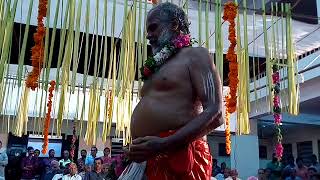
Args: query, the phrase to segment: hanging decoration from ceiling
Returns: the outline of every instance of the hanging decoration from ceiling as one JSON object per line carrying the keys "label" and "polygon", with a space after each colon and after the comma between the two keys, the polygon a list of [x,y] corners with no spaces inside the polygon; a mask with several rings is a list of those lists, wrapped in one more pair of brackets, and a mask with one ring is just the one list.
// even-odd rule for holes
{"label": "hanging decoration from ceiling", "polygon": [[42,154],[46,154],[48,150],[49,139],[48,139],[50,124],[51,117],[52,105],[53,92],[55,87],[55,82],[54,80],[50,82],[49,95],[47,105],[47,112],[45,120],[44,129],[44,140],[42,148]]}
{"label": "hanging decoration from ceiling", "polygon": [[[141,97],[136,90],[141,88],[143,82],[140,80],[139,84],[135,80],[135,74],[147,58],[147,49],[146,30],[143,25],[147,16],[147,11],[158,2],[154,0],[134,1],[124,0],[124,4],[115,1],[104,1],[102,10],[98,7],[99,0],[94,1],[82,0],[65,2],[61,0],[53,1],[40,0],[38,8],[37,31],[33,37],[35,44],[32,48],[32,72],[25,78],[23,73],[26,68],[23,62],[22,49],[19,58],[19,77],[9,76],[11,39],[15,39],[11,35],[15,12],[19,7],[18,0],[13,0],[10,6],[5,2],[0,4],[0,18],[4,24],[0,29],[0,43],[3,47],[0,62],[0,102],[4,104],[0,109],[2,115],[9,112],[8,108],[15,107],[14,114],[8,116],[15,117],[13,121],[6,117],[8,130],[11,125],[15,134],[21,136],[27,132],[28,117],[34,117],[34,122],[37,127],[36,133],[42,134],[42,130],[47,131],[47,126],[42,119],[46,119],[46,102],[43,97],[50,96],[50,92],[46,91],[48,82],[53,73],[56,79],[55,92],[55,98],[52,110],[56,117],[52,117],[54,126],[50,127],[52,132],[61,133],[65,119],[74,119],[79,125],[79,138],[85,137],[87,144],[95,144],[97,138],[101,137],[104,143],[112,131],[113,123],[116,122],[115,131],[117,136],[125,137],[124,143],[130,142],[130,119],[133,108],[133,99]],[[248,86],[250,82],[244,69],[249,71],[247,46],[251,43],[244,42],[248,31],[240,32],[240,19],[236,30],[236,19],[238,15],[237,4],[229,2],[222,6],[221,0],[216,0],[217,5],[214,9],[220,13],[224,6],[223,19],[221,23],[221,13],[216,18],[214,31],[208,18],[212,15],[211,6],[205,1],[200,1],[206,4],[206,10],[199,8],[202,12],[197,12],[198,8],[188,7],[188,1],[183,1],[184,7],[189,14],[195,15],[194,27],[204,32],[202,36],[199,34],[199,44],[211,48],[215,48],[216,56],[216,64],[220,75],[223,76],[223,23],[229,23],[229,36],[230,46],[227,53],[230,73],[228,74],[230,91],[226,99],[226,144],[227,154],[231,153],[230,126],[230,114],[238,111],[246,118],[250,110],[247,106],[243,111],[238,106],[249,99],[243,95],[248,92]],[[286,26],[282,35],[283,40],[286,44],[282,51],[286,54],[288,61],[282,61],[288,71],[289,97],[281,96],[281,103],[291,103],[289,111],[293,114],[297,114],[298,95],[297,91],[294,46],[291,35],[291,20],[290,7],[286,7]],[[272,54],[278,54],[280,48],[273,50],[269,54],[269,41],[268,35],[276,36],[266,22],[265,10],[263,16],[263,23],[264,32],[256,37],[264,36],[267,64],[267,89],[274,87],[271,66]],[[74,92],[77,87],[80,97],[77,101],[77,111],[75,116],[80,118],[73,118],[70,111],[70,97],[75,96]],[[14,86],[17,82],[27,80],[15,94],[18,98],[12,98]],[[80,58],[84,60],[82,81],[80,84],[78,71]],[[28,19],[32,21],[32,0],[26,1],[29,5]],[[50,74],[51,61],[57,61],[57,70]],[[47,26],[53,26],[49,37],[44,34],[49,34],[49,29],[44,27],[44,20],[47,15]],[[119,13],[123,14],[121,31],[118,30]],[[50,5],[57,8],[53,12],[54,16],[49,16],[50,2],[55,2]],[[46,73],[43,79],[39,78],[42,68],[46,68]],[[205,22],[198,24],[197,19],[201,19],[205,13]],[[33,113],[29,113],[29,103],[34,105],[32,109]],[[94,76],[89,75],[89,69],[94,69]],[[281,70],[277,70],[282,79],[288,77],[281,74]],[[44,87],[39,86],[39,79],[45,83]],[[247,82],[238,84],[239,79]],[[107,37],[109,32],[111,32],[111,39]],[[36,99],[30,97],[37,93]],[[53,54],[57,51],[56,60]],[[99,19],[103,19],[103,23],[99,23]],[[59,43],[55,43],[55,39],[59,39]],[[100,64],[104,70],[100,72]],[[96,2],[96,7],[90,7]],[[97,128],[103,123],[103,128]],[[245,31],[247,25],[243,23]],[[258,57],[253,60],[259,62]],[[268,103],[272,104],[272,97]],[[243,39],[239,37],[244,33]],[[255,94],[258,87],[253,90]],[[198,34],[192,34],[195,38]],[[19,43],[19,47],[25,47]],[[238,49],[235,53],[236,45]],[[88,120],[88,124],[83,125]],[[237,127],[241,123],[237,122]],[[38,89],[33,92],[31,90]]]}
{"label": "hanging decoration from ceiling", "polygon": [[237,102],[237,98],[238,78],[238,69],[237,56],[235,50],[236,45],[237,43],[235,25],[235,19],[237,16],[237,6],[234,2],[229,2],[225,4],[224,9],[223,20],[230,22],[229,27],[229,35],[228,40],[229,38],[230,44],[226,57],[229,63],[229,75],[228,73],[229,81],[229,92],[225,99],[226,99],[226,133],[225,131],[226,137],[226,153],[229,154],[231,153],[231,147],[230,126],[230,115],[236,111]]}
{"label": "hanging decoration from ceiling", "polygon": [[32,62],[32,67],[33,67],[32,71],[28,74],[28,76],[26,80],[26,84],[27,88],[32,88],[30,89],[35,90],[38,86],[38,82],[41,71],[43,66],[44,52],[44,44],[43,40],[45,36],[46,30],[44,26],[44,19],[46,16],[47,9],[47,5],[48,1],[46,0],[39,0],[37,23],[37,31],[33,36],[35,44],[32,48],[31,50],[32,54],[31,58]]}

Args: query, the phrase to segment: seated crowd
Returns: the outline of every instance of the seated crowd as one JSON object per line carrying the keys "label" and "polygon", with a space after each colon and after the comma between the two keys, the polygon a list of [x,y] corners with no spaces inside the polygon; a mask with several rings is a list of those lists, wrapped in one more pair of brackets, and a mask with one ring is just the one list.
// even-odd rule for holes
{"label": "seated crowd", "polygon": [[[257,177],[253,176],[247,179],[250,180],[291,180],[320,180],[320,164],[317,160],[317,156],[313,155],[308,158],[303,158],[299,157],[294,160],[293,154],[282,158],[280,163],[273,153],[273,160],[266,165],[268,166],[264,169],[259,169]],[[231,170],[227,168],[226,163],[222,162],[220,167],[218,166],[218,162],[215,158],[213,160],[212,179],[222,180],[231,179],[235,180],[239,179],[238,176],[237,170]]]}
{"label": "seated crowd", "polygon": [[107,146],[104,150],[104,155],[101,157],[96,157],[98,149],[94,145],[91,149],[91,152],[88,156],[86,150],[81,150],[81,156],[76,162],[72,162],[70,158],[70,154],[68,150],[63,151],[63,158],[59,160],[55,158],[55,151],[52,149],[49,150],[49,157],[43,159],[39,157],[40,153],[38,149],[34,150],[33,147],[27,147],[28,155],[22,159],[21,164],[22,175],[21,176],[21,180],[88,180],[113,180],[120,176],[126,165],[126,162],[123,155],[119,155],[113,158],[110,157],[110,150]]}

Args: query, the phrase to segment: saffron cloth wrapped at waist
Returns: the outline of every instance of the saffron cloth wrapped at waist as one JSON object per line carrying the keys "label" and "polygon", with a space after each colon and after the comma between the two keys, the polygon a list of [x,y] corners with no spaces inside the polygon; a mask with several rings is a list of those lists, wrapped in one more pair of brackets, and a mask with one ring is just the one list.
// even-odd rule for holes
{"label": "saffron cloth wrapped at waist", "polygon": [[[146,171],[146,175],[148,180],[202,180],[210,180],[211,176],[212,166],[212,156],[211,156],[208,144],[203,139],[198,139],[189,144],[186,148],[180,149],[176,151],[163,154],[157,156],[147,161]],[[168,131],[159,135],[159,137],[167,137],[175,133],[177,131]]]}

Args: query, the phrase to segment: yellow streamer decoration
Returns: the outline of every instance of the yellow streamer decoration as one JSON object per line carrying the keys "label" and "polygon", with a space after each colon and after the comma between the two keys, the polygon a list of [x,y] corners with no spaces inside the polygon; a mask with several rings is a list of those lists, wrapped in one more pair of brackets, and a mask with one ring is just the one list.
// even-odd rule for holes
{"label": "yellow streamer decoration", "polygon": [[272,83],[272,77],[271,69],[272,71],[271,64],[269,49],[268,36],[267,26],[266,9],[265,4],[265,0],[262,0],[262,4],[263,18],[263,29],[265,49],[266,65],[267,84],[268,90],[268,95],[267,93],[268,101],[268,107],[271,111],[272,103]]}
{"label": "yellow streamer decoration", "polygon": [[25,87],[24,88],[24,92],[23,90],[22,96],[20,100],[19,109],[16,122],[16,127],[13,133],[15,135],[21,137],[22,135],[27,133],[27,129],[28,115],[28,100],[30,89]]}
{"label": "yellow streamer decoration", "polygon": [[293,115],[298,115],[299,111],[299,102],[297,90],[296,80],[296,76],[295,74],[297,70],[295,65],[296,63],[296,59],[294,53],[294,48],[292,40],[292,26],[291,11],[290,4],[286,4],[286,15],[287,13],[286,20],[286,41],[287,49],[286,47],[287,53],[288,75],[288,80],[289,100],[289,113]]}
{"label": "yellow streamer decoration", "polygon": [[223,80],[223,43],[221,26],[222,13],[221,15],[222,9],[221,4],[221,0],[215,0],[216,5],[215,6],[215,63],[219,73],[221,80],[222,82]]}
{"label": "yellow streamer decoration", "polygon": [[[69,118],[70,102],[65,98],[71,99],[69,95],[75,91],[77,86],[82,86],[83,89],[77,88],[78,94],[76,109],[76,115],[74,119],[78,120],[78,112],[81,120],[79,134],[83,132],[86,143],[90,145],[96,144],[99,132],[98,124],[100,120],[100,102],[101,96],[105,96],[103,115],[102,138],[103,142],[107,141],[112,129],[112,122],[116,122],[115,135],[124,139],[124,144],[131,143],[130,128],[133,96],[139,98],[141,94],[133,95],[133,90],[137,68],[141,66],[147,57],[147,51],[146,28],[142,29],[143,21],[146,21],[148,5],[148,0],[134,1],[124,0],[124,5],[123,25],[121,33],[121,42],[115,39],[115,26],[118,20],[116,16],[116,8],[119,4],[117,0],[113,0],[112,22],[110,27],[108,20],[108,1],[104,1],[103,20],[99,22],[101,1],[97,0],[95,9],[89,6],[92,1],[86,0],[57,1],[48,0],[50,6],[56,6],[53,20],[48,16],[46,27],[53,22],[53,32],[49,39],[49,29],[46,30],[44,67],[45,71],[42,77],[42,89],[46,89],[48,83],[53,55],[55,48],[59,49],[56,77],[56,90],[55,97],[58,107],[56,130],[59,136],[62,132],[62,124],[65,113]],[[271,32],[267,30],[265,3],[262,2],[265,53],[267,66],[267,86],[269,93],[267,97],[271,95],[272,82],[270,70],[273,64],[281,66],[288,71],[288,84],[282,81],[283,86],[288,85],[288,96],[283,96],[283,102],[288,101],[288,113],[298,115],[299,99],[296,72],[296,58],[294,52],[294,44],[292,38],[291,5],[281,6],[282,14],[286,14],[284,27],[281,20],[282,40],[282,48],[278,43],[278,25],[273,25],[276,18],[272,16]],[[7,114],[6,106],[10,101],[15,82],[10,84],[9,75],[10,53],[14,21],[18,0],[0,1],[0,113]],[[246,1],[242,1],[244,9],[243,13],[244,33],[242,43],[241,38],[240,18],[237,16],[237,56],[239,68],[239,75],[237,118],[237,134],[248,134],[250,130],[248,113],[250,109],[249,98],[249,70],[248,41]],[[10,129],[11,124],[14,134],[21,136],[26,133],[28,118],[28,103],[29,89],[22,86],[18,90],[19,97],[16,103],[17,116],[13,122],[10,116],[3,117],[3,121],[7,123],[7,129],[4,124],[0,130]],[[221,77],[223,76],[223,61],[222,14],[221,0],[215,0],[215,55],[216,65]],[[196,29],[198,29],[199,46],[204,44],[208,48],[212,46],[209,42],[209,1],[198,0],[199,4],[197,15],[198,23]],[[41,119],[46,110],[43,101],[45,92],[39,89],[34,106],[34,119],[33,129],[34,133],[41,133],[42,127]],[[21,84],[24,71],[23,58],[27,39],[28,25],[30,20],[33,0],[29,0],[29,9],[26,24],[27,24],[19,57],[18,81],[16,83]],[[84,53],[84,73],[82,85],[77,85],[77,72],[79,60]],[[61,34],[59,47],[55,47],[55,40],[57,23],[61,23]],[[94,58],[94,71],[93,84],[88,80],[91,57]],[[82,11],[86,11],[84,24],[85,30],[80,43],[82,16]],[[188,0],[181,1],[184,9],[188,14]],[[111,29],[111,47],[109,47],[107,34]],[[105,37],[99,42],[100,25],[102,28],[102,33]],[[88,122],[84,130],[82,123],[88,115]],[[83,40],[85,36],[85,52],[81,53]],[[254,91],[257,91],[257,82],[254,78]],[[82,102],[79,96],[81,90],[84,97]],[[205,23],[202,28],[201,18],[205,18]],[[141,89],[142,83],[139,79],[138,89]],[[257,50],[253,42],[253,54]],[[95,16],[93,20],[91,18],[93,9]],[[92,41],[88,37],[93,32]],[[72,74],[69,72],[72,63]],[[276,4],[276,12],[278,12],[278,4]],[[273,40],[271,44],[268,36]],[[47,12],[50,16],[50,7]],[[60,4],[64,3],[63,9]],[[278,55],[281,50],[282,56]],[[257,100],[257,92],[254,92],[256,97]],[[102,65],[102,72],[99,70]],[[98,76],[102,76],[101,81]],[[37,102],[41,98],[41,103]]]}
{"label": "yellow streamer decoration", "polygon": [[99,92],[96,91],[100,89],[98,88],[97,84],[91,86],[89,92],[90,93],[89,98],[89,110],[88,115],[87,130],[85,136],[85,142],[89,145],[96,145],[97,131],[97,125],[100,113],[100,99]]}
{"label": "yellow streamer decoration", "polygon": [[67,41],[66,46],[66,50],[62,67],[62,77],[61,81],[62,87],[60,98],[60,102],[59,107],[57,122],[57,135],[61,137],[61,131],[63,119],[63,117],[65,110],[65,99],[68,92],[69,81],[70,77],[69,79],[70,73],[69,75],[73,50],[74,30],[74,20],[75,2],[73,1],[68,1],[68,6],[70,15],[69,18],[69,28],[71,29],[68,33]]}
{"label": "yellow streamer decoration", "polygon": [[238,73],[239,79],[238,91],[239,95],[238,96],[237,119],[237,134],[240,135],[245,134],[249,134],[250,130],[249,115],[248,116],[250,106],[249,101],[249,91],[250,93],[249,86],[249,66],[248,43],[247,20],[247,18],[246,1],[243,1],[243,5],[244,9],[243,14],[244,32],[243,30],[244,36],[244,47],[242,51],[241,48],[241,39],[240,32],[239,13],[237,16],[237,56],[239,69]]}

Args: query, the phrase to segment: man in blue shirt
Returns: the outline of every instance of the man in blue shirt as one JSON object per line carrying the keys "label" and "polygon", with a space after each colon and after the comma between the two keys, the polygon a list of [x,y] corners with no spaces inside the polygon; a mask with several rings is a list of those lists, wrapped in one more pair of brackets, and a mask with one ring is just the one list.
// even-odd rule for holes
{"label": "man in blue shirt", "polygon": [[217,159],[213,159],[212,162],[213,166],[212,164],[212,176],[214,177],[220,173],[221,173],[221,168],[217,165],[218,163]]}
{"label": "man in blue shirt", "polygon": [[85,161],[85,165],[88,166],[92,167],[94,164],[94,160],[95,160],[98,149],[94,146],[92,146],[91,149],[91,154],[86,157]]}

